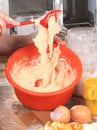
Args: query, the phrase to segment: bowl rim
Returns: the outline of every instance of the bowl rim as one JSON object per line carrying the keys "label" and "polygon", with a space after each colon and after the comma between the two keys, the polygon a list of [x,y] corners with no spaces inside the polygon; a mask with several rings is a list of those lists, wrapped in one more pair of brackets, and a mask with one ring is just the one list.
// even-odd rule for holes
{"label": "bowl rim", "polygon": [[[11,74],[10,75],[8,70],[7,72],[9,64],[11,57],[21,49],[23,49],[25,46],[21,48],[20,48],[13,53],[8,59],[5,66],[5,72],[6,76],[12,87],[16,90],[18,89],[18,90],[28,94],[30,95],[34,94],[32,95],[39,96],[43,96],[41,97],[56,95],[62,93],[64,93],[64,91],[68,91],[70,88],[74,89],[75,88],[77,84],[79,79],[81,78],[82,72],[82,64],[80,59],[77,54],[72,51],[72,50],[67,47],[63,45],[59,45],[62,46],[64,46],[66,49],[67,50],[69,51],[78,58],[77,63],[78,61],[78,66],[79,64],[80,68],[79,72],[75,80],[68,86],[62,89],[56,91],[50,92],[37,92],[30,90],[28,90],[24,88],[19,85],[12,79]],[[30,44],[28,45],[26,46],[33,46]]]}

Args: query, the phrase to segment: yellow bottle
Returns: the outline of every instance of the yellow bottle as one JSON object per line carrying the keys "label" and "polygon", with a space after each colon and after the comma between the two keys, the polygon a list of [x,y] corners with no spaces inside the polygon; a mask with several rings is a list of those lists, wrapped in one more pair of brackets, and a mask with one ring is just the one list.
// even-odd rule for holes
{"label": "yellow bottle", "polygon": [[88,78],[83,81],[82,89],[83,88],[82,90],[84,91],[82,91],[84,99],[86,100],[86,105],[90,108],[92,115],[97,115],[97,78],[96,77],[94,78]]}

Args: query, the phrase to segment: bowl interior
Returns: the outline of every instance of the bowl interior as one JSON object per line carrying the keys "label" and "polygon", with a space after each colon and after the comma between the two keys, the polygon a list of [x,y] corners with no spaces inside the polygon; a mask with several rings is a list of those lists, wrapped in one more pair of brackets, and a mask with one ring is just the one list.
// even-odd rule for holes
{"label": "bowl interior", "polygon": [[[9,58],[6,64],[6,70],[5,68],[6,76],[11,84],[12,84],[13,87],[22,91],[23,91],[27,92],[31,94],[31,93],[36,94],[36,92],[34,92],[24,89],[15,83],[12,78],[10,73],[13,67],[13,65],[24,57],[38,58],[37,57],[39,56],[38,49],[33,45],[35,44],[30,44],[28,45],[23,47],[14,52]],[[80,60],[78,56],[71,50],[63,45],[60,45],[61,55],[70,61],[70,63],[71,67],[76,69],[77,75],[75,80],[72,84],[65,88],[65,91],[67,88],[67,90],[71,88],[71,87],[75,87],[76,85],[79,81],[81,77],[82,73],[82,65]],[[51,93],[58,93],[64,90],[60,90],[61,91],[53,92]],[[55,48],[57,44],[54,44],[54,46]],[[41,93],[40,94],[41,96]],[[49,96],[49,93],[48,94]],[[44,95],[45,97],[45,94]]]}

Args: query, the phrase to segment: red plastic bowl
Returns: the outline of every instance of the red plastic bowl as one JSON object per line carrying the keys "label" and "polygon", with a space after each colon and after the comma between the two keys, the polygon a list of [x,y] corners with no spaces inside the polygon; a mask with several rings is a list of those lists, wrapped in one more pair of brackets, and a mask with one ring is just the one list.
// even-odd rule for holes
{"label": "red plastic bowl", "polygon": [[24,57],[31,57],[38,56],[39,54],[37,48],[33,45],[35,44],[31,44],[29,45],[28,45],[19,49],[12,54],[9,58],[6,64],[5,73],[6,71],[6,76],[9,81],[13,87],[15,91],[17,97],[23,105],[24,105],[30,108],[38,110],[51,110],[57,107],[57,106],[66,104],[71,98],[72,96],[77,83],[78,83],[81,77],[82,73],[82,65],[79,58],[73,51],[66,47],[62,45],[60,45],[60,48],[62,52],[62,55],[69,59],[71,64],[72,68],[75,68],[77,72],[77,75],[75,80],[72,84],[65,88],[61,90],[54,92],[43,93],[39,92],[35,92],[27,90],[23,88],[13,81],[12,77],[11,76],[10,71],[12,70],[14,63],[19,61],[20,60]]}

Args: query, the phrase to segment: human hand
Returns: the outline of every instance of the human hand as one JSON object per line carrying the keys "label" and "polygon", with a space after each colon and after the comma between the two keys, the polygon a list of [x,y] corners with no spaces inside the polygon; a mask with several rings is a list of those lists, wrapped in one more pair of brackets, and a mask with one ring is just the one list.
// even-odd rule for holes
{"label": "human hand", "polygon": [[6,24],[11,24],[16,26],[20,25],[20,23],[16,21],[12,18],[8,16],[2,12],[0,12],[0,35],[3,35],[5,33],[6,29]]}

